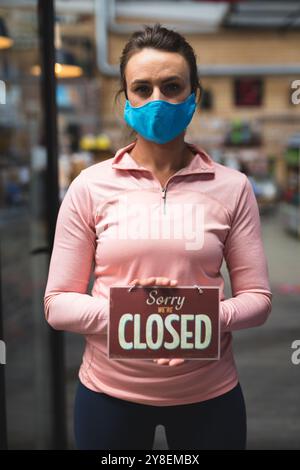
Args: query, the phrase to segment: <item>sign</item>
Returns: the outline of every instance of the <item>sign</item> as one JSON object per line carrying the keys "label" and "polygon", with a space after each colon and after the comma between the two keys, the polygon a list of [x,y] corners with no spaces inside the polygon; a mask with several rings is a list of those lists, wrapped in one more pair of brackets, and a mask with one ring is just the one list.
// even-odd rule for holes
{"label": "sign", "polygon": [[178,286],[174,287],[152,286],[111,286],[110,291],[110,305],[108,329],[108,359],[167,358],[180,358],[214,360],[219,359],[220,349],[219,302],[219,287],[201,286]]}
{"label": "sign", "polygon": [[261,78],[252,78],[244,77],[235,79],[234,86],[235,106],[262,106],[263,92],[263,82]]}

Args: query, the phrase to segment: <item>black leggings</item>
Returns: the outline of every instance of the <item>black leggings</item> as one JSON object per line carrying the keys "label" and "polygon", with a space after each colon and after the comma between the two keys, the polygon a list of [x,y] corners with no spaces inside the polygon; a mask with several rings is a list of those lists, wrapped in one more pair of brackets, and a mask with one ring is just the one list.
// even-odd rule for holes
{"label": "black leggings", "polygon": [[143,450],[152,449],[156,424],[164,425],[169,450],[236,449],[246,449],[246,410],[242,391],[239,384],[227,393],[209,400],[191,404],[164,406],[157,406],[141,404],[119,399],[106,394],[92,391],[79,382],[75,399],[74,427],[76,444],[77,449],[82,450],[87,449],[102,450],[120,449]]}

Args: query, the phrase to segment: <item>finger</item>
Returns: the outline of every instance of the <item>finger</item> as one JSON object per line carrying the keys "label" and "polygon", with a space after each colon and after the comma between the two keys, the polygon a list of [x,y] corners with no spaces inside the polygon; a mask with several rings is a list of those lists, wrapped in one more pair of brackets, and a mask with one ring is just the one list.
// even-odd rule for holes
{"label": "finger", "polygon": [[165,277],[157,277],[156,280],[156,285],[167,285],[169,284],[171,280],[169,278]]}
{"label": "finger", "polygon": [[129,285],[144,285],[148,283],[154,283],[155,281],[155,277],[148,277],[150,278],[146,278],[142,279],[136,278],[131,281],[130,281]]}
{"label": "finger", "polygon": [[149,278],[142,279],[138,282],[140,282],[140,285],[145,286],[153,284],[155,284],[155,279],[157,278],[153,277],[149,277]]}
{"label": "finger", "polygon": [[175,358],[173,359],[171,359],[169,363],[169,366],[176,366],[181,364],[185,362],[185,360],[183,359],[177,358],[179,359]]}
{"label": "finger", "polygon": [[163,277],[158,277],[160,278],[155,278],[157,279],[156,283],[161,283],[163,285],[167,285],[165,286],[169,285],[173,286],[177,285],[178,281],[176,279],[172,279]]}
{"label": "finger", "polygon": [[157,359],[157,363],[160,365],[165,365],[169,364],[169,359],[161,358],[159,359]]}

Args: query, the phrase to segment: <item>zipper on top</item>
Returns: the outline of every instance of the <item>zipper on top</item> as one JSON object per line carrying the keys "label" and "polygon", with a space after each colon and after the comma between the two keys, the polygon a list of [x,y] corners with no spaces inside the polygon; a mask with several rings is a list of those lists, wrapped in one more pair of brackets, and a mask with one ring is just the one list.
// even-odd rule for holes
{"label": "zipper on top", "polygon": [[166,185],[163,189],[162,187],[162,197],[164,201],[163,206],[163,211],[165,215],[166,211],[166,195],[167,187]]}

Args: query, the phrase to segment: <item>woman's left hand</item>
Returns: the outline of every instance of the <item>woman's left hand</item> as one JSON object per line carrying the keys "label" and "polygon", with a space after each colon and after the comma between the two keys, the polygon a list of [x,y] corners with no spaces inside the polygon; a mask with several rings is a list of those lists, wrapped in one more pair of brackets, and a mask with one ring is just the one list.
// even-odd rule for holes
{"label": "woman's left hand", "polygon": [[157,359],[153,359],[154,362],[157,362],[157,364],[162,365],[176,366],[181,364],[186,361],[184,359],[176,358],[168,359],[161,358]]}

